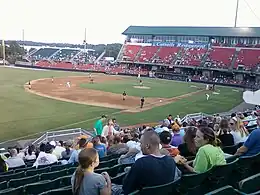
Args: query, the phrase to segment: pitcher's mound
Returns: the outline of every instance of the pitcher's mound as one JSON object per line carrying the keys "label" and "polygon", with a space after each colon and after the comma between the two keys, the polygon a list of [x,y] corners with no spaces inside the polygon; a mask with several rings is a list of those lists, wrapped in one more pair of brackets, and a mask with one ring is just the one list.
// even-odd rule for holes
{"label": "pitcher's mound", "polygon": [[150,89],[150,87],[144,86],[133,86],[134,88],[141,89]]}

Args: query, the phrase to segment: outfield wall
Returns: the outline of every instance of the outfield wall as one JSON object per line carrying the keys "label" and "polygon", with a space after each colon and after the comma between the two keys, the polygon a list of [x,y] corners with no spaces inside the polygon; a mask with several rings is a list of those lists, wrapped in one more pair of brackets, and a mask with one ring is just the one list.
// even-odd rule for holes
{"label": "outfield wall", "polygon": [[[98,73],[111,74],[106,72],[101,71],[85,70],[70,69],[56,68],[42,67],[36,66],[32,66],[16,64],[13,66],[18,67],[31,69],[48,70],[53,70],[75,72],[93,72]],[[185,81],[188,77],[189,76],[179,74],[169,73],[155,73],[155,76],[160,79],[175,80],[181,81]],[[191,79],[192,82],[210,84],[215,84],[223,86],[227,86],[239,88],[244,88],[244,89],[248,88],[248,86],[236,84],[218,83],[209,81],[205,81],[195,80]],[[118,73],[117,75],[128,76],[137,76],[137,74]],[[142,77],[150,77],[147,75],[142,75]]]}

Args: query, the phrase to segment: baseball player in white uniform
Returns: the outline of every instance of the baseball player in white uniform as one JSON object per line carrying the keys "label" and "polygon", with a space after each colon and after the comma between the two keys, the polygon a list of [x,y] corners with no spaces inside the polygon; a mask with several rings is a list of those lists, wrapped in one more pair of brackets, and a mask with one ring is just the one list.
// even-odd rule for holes
{"label": "baseball player in white uniform", "polygon": [[69,80],[67,83],[66,83],[68,88],[72,87],[71,86],[71,84]]}
{"label": "baseball player in white uniform", "polygon": [[206,100],[209,100],[209,96],[210,98],[209,94],[206,94]]}

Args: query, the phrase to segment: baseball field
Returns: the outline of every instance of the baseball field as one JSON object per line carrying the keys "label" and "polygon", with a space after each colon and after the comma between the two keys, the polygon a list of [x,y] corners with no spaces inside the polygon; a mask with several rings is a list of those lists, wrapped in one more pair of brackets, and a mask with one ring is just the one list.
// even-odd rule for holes
{"label": "baseball field", "polygon": [[[134,77],[110,76],[102,74],[92,74],[94,83],[90,82],[90,78],[88,73],[77,73],[69,72],[47,71],[7,68],[0,68],[0,141],[21,137],[39,132],[78,127],[90,129],[95,121],[103,114],[116,118],[119,124],[123,126],[145,123],[156,122],[166,117],[168,114],[184,116],[190,113],[203,112],[208,114],[227,111],[242,102],[242,91],[237,89],[217,86],[216,92],[206,91],[205,85],[194,83],[189,83],[154,79],[142,78],[143,84],[141,87],[138,79]],[[141,97],[145,98],[144,108],[140,109],[140,102]],[[123,100],[122,93],[127,92],[126,100]],[[210,95],[209,101],[206,100],[206,93]],[[28,81],[30,81],[32,88],[28,88]],[[51,78],[53,75],[54,78],[53,83]],[[70,87],[66,84],[70,82]]]}

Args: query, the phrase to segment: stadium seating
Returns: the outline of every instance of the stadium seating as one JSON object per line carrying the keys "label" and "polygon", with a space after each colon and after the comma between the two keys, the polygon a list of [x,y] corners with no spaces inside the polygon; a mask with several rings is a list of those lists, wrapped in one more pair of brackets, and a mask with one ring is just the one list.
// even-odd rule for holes
{"label": "stadium seating", "polygon": [[127,61],[134,61],[136,56],[141,48],[141,46],[139,45],[125,45],[123,49],[123,59],[125,59]]}
{"label": "stadium seating", "polygon": [[207,50],[208,49],[196,48],[185,48],[182,50],[181,61],[182,61],[181,64],[184,65],[199,66],[201,65],[201,61]]}
{"label": "stadium seating", "polygon": [[34,59],[38,60],[45,59],[49,58],[49,57],[59,50],[60,49],[54,48],[40,48],[39,50],[34,53],[31,57]]}
{"label": "stadium seating", "polygon": [[157,53],[155,57],[155,58],[154,62],[159,63],[168,64],[172,64],[172,63],[174,59],[178,53],[180,49],[181,48],[175,47],[161,47]]}
{"label": "stadium seating", "polygon": [[232,60],[233,56],[235,53],[235,48],[225,48],[213,47],[210,51],[209,56],[208,56],[211,63],[213,63],[216,68],[229,68],[231,65]]}
{"label": "stadium seating", "polygon": [[59,50],[56,54],[51,57],[52,60],[59,61],[68,61],[72,59],[80,50],[74,49],[63,49]]}
{"label": "stadium seating", "polygon": [[139,62],[151,62],[152,58],[154,57],[157,52],[159,48],[160,47],[152,46],[143,46],[141,50],[141,53],[138,55],[140,55],[137,60]]}
{"label": "stadium seating", "polygon": [[260,50],[258,49],[241,49],[239,52],[235,65],[235,68],[237,68],[239,64],[244,65],[246,69],[250,69],[256,67],[260,62]]}

